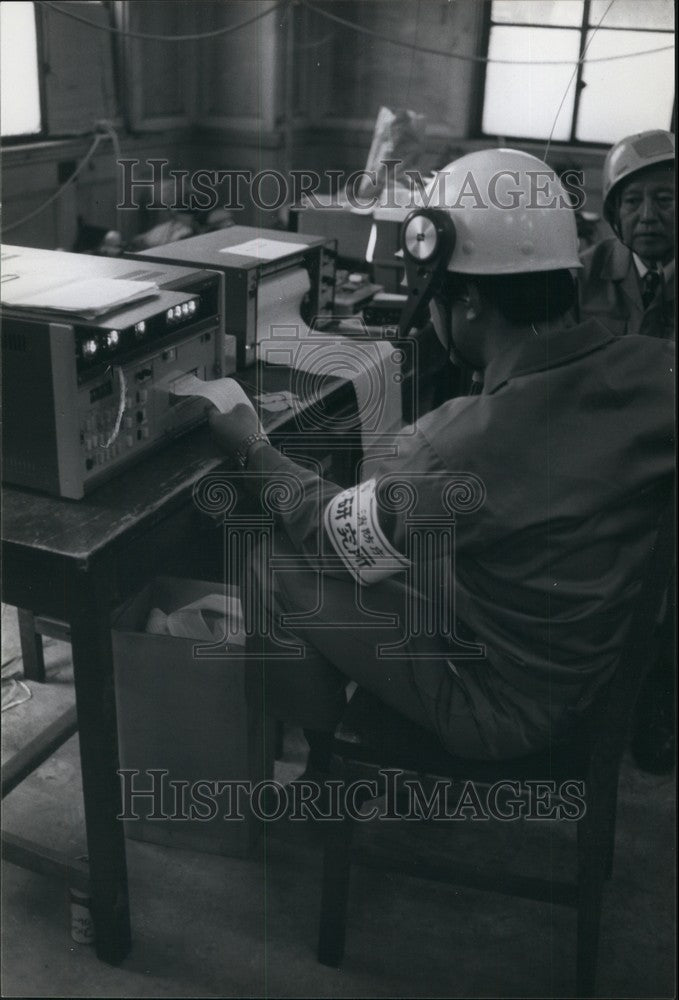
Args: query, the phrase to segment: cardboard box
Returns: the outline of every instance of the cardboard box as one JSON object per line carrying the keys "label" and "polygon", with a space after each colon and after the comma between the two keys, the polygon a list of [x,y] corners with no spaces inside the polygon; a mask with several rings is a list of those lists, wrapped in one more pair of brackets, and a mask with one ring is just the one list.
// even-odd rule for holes
{"label": "cardboard box", "polygon": [[[248,796],[241,794],[241,819],[224,791],[213,796],[217,814],[211,817],[210,786],[196,786],[196,782],[245,781],[255,784],[273,776],[273,741],[264,730],[259,672],[256,661],[243,659],[244,648],[220,658],[199,658],[194,655],[195,640],[145,633],[149,611],[156,606],[167,614],[210,593],[234,593],[234,589],[214,583],[157,577],[121,609],[114,618],[112,635],[121,768],[140,771],[139,775],[123,777],[123,799],[129,813],[141,818],[125,819],[126,834],[133,839],[246,858],[255,846],[260,826],[250,811]],[[155,788],[156,797],[125,794]],[[181,797],[173,781],[188,782]],[[154,769],[168,774],[149,774]]]}

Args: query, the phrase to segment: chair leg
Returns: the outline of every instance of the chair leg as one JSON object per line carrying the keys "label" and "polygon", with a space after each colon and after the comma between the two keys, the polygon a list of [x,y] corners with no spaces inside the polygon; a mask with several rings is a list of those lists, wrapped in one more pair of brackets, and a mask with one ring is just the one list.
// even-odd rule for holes
{"label": "chair leg", "polygon": [[577,920],[577,998],[592,998],[595,994],[601,915],[604,887],[612,861],[612,854],[615,826],[615,799],[592,795],[588,804],[588,811],[578,824],[578,897]]}
{"label": "chair leg", "polygon": [[607,837],[605,867],[605,876],[606,880],[612,879],[615,848],[616,817],[617,811],[617,782],[608,805],[608,814],[607,819],[608,827],[606,835]]}
{"label": "chair leg", "polygon": [[591,998],[595,996],[596,975],[597,971],[601,913],[604,883],[603,870],[581,883],[579,893],[577,943],[577,989],[576,994],[578,998]]}
{"label": "chair leg", "polygon": [[17,609],[24,677],[29,680],[44,683],[46,678],[43,650],[42,636],[36,632],[34,615],[31,611],[23,609]]}
{"label": "chair leg", "polygon": [[353,820],[345,814],[341,819],[329,822],[327,826],[323,866],[323,879],[318,948],[318,961],[322,964],[336,968],[341,964],[344,955],[347,909],[351,860],[351,845],[353,830]]}

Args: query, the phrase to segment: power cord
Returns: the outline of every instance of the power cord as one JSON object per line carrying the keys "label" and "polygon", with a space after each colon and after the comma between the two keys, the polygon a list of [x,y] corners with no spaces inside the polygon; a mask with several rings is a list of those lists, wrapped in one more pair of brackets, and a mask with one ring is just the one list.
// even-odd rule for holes
{"label": "power cord", "polygon": [[50,0],[36,0],[43,6],[97,30],[102,30],[111,34],[138,39],[168,42],[182,42],[208,39],[233,33],[267,16],[282,7],[287,5],[290,0],[279,0],[271,7],[236,24],[207,32],[179,35],[164,35],[151,33],[135,32],[117,28],[109,25],[98,24],[58,6]]}

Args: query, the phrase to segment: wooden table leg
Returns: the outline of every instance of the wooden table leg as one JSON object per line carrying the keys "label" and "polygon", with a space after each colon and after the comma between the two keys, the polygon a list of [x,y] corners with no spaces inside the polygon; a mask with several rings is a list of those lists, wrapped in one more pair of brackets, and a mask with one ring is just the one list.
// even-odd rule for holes
{"label": "wooden table leg", "polygon": [[95,571],[83,572],[76,582],[71,596],[71,636],[90,874],[91,908],[96,937],[96,950],[99,958],[112,964],[122,961],[129,951],[131,939],[124,832],[122,822],[116,818],[122,812],[120,782],[117,772],[119,764],[110,623],[111,597],[104,566]]}
{"label": "wooden table leg", "polygon": [[17,609],[24,677],[28,680],[39,682],[45,682],[45,667],[43,651],[42,635],[38,634],[35,629],[35,618],[32,611],[24,609]]}

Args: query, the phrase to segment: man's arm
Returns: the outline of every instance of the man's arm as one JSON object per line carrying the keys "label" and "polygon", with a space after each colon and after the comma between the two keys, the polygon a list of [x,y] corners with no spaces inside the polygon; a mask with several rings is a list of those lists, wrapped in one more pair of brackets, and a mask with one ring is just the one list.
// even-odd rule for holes
{"label": "man's arm", "polygon": [[[336,484],[319,476],[315,471],[282,455],[266,440],[258,436],[259,424],[255,411],[241,403],[228,414],[213,413],[209,424],[223,452],[245,463],[244,487],[254,500],[259,501],[264,483],[282,477],[298,485],[298,494],[287,509],[276,511],[276,521],[285,531],[296,550],[334,575],[345,576],[347,572],[362,584],[372,583],[391,575],[407,564],[388,536],[397,526],[378,509],[375,493],[375,479],[346,490]],[[385,522],[390,526],[388,533],[383,526]]]}
{"label": "man's arm", "polygon": [[[263,482],[283,476],[299,484],[299,492],[293,503],[276,513],[277,523],[285,530],[296,550],[331,572],[348,573],[362,585],[370,585],[409,566],[409,518],[416,509],[418,518],[433,519],[437,523],[453,521],[450,497],[461,488],[470,492],[469,511],[475,510],[482,504],[483,484],[469,471],[451,472],[432,442],[442,435],[447,440],[451,426],[459,424],[462,411],[470,405],[467,401],[457,401],[426,417],[394,438],[395,456],[383,461],[373,478],[346,489],[324,479],[315,472],[281,454],[266,441],[254,440],[247,446],[245,487],[255,499],[261,497]],[[214,414],[210,421],[213,431],[223,450],[233,456],[258,427],[257,414],[249,407],[237,406],[227,415]],[[478,533],[477,518],[462,518],[465,530],[458,534],[458,543],[473,544]]]}
{"label": "man's arm", "polygon": [[276,514],[276,521],[285,531],[297,551],[318,563],[319,558],[330,572],[345,575],[336,552],[323,528],[323,515],[325,508],[332,498],[341,492],[341,487],[319,476],[312,470],[283,455],[266,440],[256,439],[248,444],[248,439],[260,431],[258,415],[250,405],[240,404],[226,414],[215,412],[210,415],[210,425],[216,441],[223,452],[234,460],[241,453],[245,460],[243,483],[245,489],[255,502],[260,502],[263,485],[268,481],[283,477],[299,485],[299,495],[288,510],[279,510]]}

